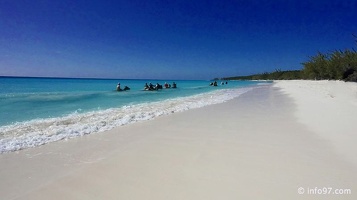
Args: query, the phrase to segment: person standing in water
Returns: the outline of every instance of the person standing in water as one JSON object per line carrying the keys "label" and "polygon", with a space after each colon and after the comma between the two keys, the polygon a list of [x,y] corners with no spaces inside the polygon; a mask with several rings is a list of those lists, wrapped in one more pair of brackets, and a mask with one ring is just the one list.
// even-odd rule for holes
{"label": "person standing in water", "polygon": [[116,89],[118,91],[122,90],[121,89],[120,86],[120,83],[118,83]]}

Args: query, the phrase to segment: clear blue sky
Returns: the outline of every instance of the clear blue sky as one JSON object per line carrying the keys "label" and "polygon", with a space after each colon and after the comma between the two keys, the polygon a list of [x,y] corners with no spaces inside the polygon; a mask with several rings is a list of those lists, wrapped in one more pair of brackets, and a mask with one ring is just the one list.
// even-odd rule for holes
{"label": "clear blue sky", "polygon": [[357,0],[333,1],[304,0],[296,1],[283,0],[277,1],[262,1],[248,0],[227,1],[223,0],[213,1],[192,0],[188,1],[99,0],[95,1],[91,0],[0,0],[0,76],[35,76],[125,78],[193,79],[207,79],[272,71],[278,68],[286,70],[303,68],[301,64],[318,51],[326,52],[331,50],[357,47],[351,34],[357,34]]}

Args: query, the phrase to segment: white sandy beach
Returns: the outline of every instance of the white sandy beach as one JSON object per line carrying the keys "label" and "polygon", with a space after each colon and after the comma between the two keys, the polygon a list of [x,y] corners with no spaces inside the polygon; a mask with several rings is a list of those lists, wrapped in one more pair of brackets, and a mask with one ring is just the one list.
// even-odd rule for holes
{"label": "white sandy beach", "polygon": [[[110,131],[54,143],[35,148],[0,155],[0,195],[3,200],[22,199],[46,200],[51,199],[151,199],[155,200],[166,199],[337,199],[357,199],[357,146],[353,144],[357,139],[356,129],[357,97],[357,84],[332,81],[280,81],[271,86],[264,86],[246,93],[231,101],[158,118],[154,120],[137,123],[117,128]],[[352,194],[307,194],[310,188],[324,189],[349,189]]]}
{"label": "white sandy beach", "polygon": [[357,83],[338,81],[280,81],[275,86],[280,88],[292,97],[297,105],[297,110],[295,114],[299,122],[307,126],[312,131],[317,134],[322,138],[331,142],[334,149],[337,152],[342,156],[351,161],[357,166],[357,151],[352,147],[356,146],[357,128]]}

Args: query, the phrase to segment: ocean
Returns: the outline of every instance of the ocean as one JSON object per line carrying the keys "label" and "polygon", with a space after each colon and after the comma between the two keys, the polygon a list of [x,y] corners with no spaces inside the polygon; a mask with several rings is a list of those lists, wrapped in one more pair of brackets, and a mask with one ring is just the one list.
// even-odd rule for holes
{"label": "ocean", "polygon": [[[105,131],[120,126],[140,121],[153,119],[157,117],[187,110],[224,102],[234,98],[266,82],[250,81],[230,81],[222,86],[219,81],[217,87],[209,86],[210,81],[194,80],[143,80],[91,79],[44,78],[0,77],[0,153],[14,151],[42,145],[47,143]],[[144,85],[150,82],[154,84],[158,83],[162,85],[166,82],[171,84],[176,81],[177,88],[163,89],[156,91],[144,91]],[[127,85],[131,90],[116,92],[116,86],[119,81],[122,88]]]}

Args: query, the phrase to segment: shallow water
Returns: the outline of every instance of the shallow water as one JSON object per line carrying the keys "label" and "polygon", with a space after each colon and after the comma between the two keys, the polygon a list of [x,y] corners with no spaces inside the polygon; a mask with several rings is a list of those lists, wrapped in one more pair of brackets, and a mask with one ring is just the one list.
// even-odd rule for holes
{"label": "shallow water", "polygon": [[[258,85],[262,82],[244,81],[231,81],[226,85],[220,85],[216,87],[209,86],[209,81],[176,81],[178,89],[164,89],[157,91],[143,91],[144,84],[149,82],[163,84],[167,82],[172,84],[173,80],[116,80],[94,79],[68,79],[46,78],[3,78],[0,81],[1,90],[0,95],[0,152],[12,151],[42,145],[46,143],[93,133],[109,130],[115,127],[139,121],[152,119],[158,116],[165,115],[190,109],[223,102],[236,97]],[[115,87],[119,81],[124,88],[125,84],[130,87],[130,91],[116,92]]]}

